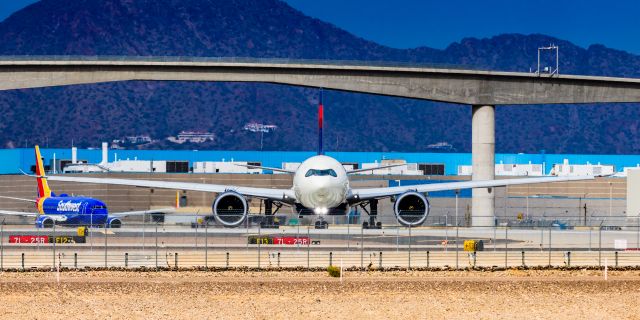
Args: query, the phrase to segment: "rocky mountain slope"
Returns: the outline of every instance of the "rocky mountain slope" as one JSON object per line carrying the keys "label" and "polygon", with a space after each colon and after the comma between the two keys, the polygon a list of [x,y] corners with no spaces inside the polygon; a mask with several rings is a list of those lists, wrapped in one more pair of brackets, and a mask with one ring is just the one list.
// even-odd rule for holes
{"label": "rocky mountain slope", "polygon": [[[565,41],[541,35],[508,34],[486,39],[466,38],[441,51],[425,47],[406,50],[390,48],[359,38],[332,25],[307,16],[278,0],[43,0],[15,13],[0,24],[0,55],[91,55],[241,57],[387,61],[467,65],[471,67],[503,70],[528,71],[536,62],[536,47],[554,42],[561,47],[561,73],[640,77],[640,57],[598,45],[582,48]],[[278,125],[277,131],[264,135],[264,148],[271,150],[315,150],[317,90],[266,84],[151,82],[127,82],[0,92],[0,146],[16,147],[38,143],[59,146],[79,145],[91,146],[127,135],[147,134],[159,140],[185,130],[209,131],[216,134],[216,140],[200,146],[159,143],[149,147],[237,149],[255,150],[260,148],[260,134],[242,130],[244,124],[252,121]],[[470,151],[470,107],[362,94],[325,91],[326,149],[340,151],[427,151],[430,144],[446,141],[458,151]],[[537,152],[542,149],[556,153],[635,153],[640,151],[638,105],[603,105],[499,107],[497,114],[497,151],[502,152]]]}

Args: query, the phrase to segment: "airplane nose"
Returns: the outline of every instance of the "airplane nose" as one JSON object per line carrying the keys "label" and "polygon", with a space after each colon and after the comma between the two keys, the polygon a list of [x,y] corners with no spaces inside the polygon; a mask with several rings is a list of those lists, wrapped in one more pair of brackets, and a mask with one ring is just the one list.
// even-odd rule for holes
{"label": "airplane nose", "polygon": [[329,193],[329,189],[325,187],[322,187],[317,189],[316,194],[318,198],[325,198],[327,197]]}
{"label": "airplane nose", "polygon": [[330,186],[330,181],[329,181],[323,177],[319,177],[322,179],[316,179],[314,182],[315,188],[318,190],[325,190],[326,193],[326,189]]}

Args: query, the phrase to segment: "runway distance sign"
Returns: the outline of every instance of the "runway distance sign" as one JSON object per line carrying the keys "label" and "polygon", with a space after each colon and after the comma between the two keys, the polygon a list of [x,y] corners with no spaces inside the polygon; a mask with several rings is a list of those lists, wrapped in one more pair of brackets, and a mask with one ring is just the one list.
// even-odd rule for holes
{"label": "runway distance sign", "polygon": [[274,245],[306,245],[311,243],[309,237],[282,236],[248,236],[248,244]]}
{"label": "runway distance sign", "polygon": [[15,243],[20,244],[18,243],[29,244],[42,244],[49,243],[48,236],[25,235],[24,235],[10,235],[9,238],[9,243]]}
{"label": "runway distance sign", "polygon": [[57,236],[53,237],[49,236],[33,235],[9,235],[9,243],[16,244],[45,244],[52,243],[63,244],[84,243],[86,242],[86,238],[82,236]]}

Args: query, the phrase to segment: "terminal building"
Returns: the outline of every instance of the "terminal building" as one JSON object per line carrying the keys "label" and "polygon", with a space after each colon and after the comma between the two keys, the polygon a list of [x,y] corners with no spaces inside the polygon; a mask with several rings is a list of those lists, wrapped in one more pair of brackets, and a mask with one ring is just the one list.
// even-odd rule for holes
{"label": "terminal building", "polygon": [[[102,148],[90,149],[57,149],[41,148],[45,163],[51,172],[64,173],[67,165],[75,164],[76,170],[66,169],[70,172],[110,172],[207,173],[273,173],[258,171],[242,171],[232,167],[232,163],[245,164],[294,170],[301,162],[316,154],[311,151],[219,151],[197,150],[109,150],[104,142]],[[521,154],[496,154],[496,175],[507,176],[580,175],[588,174],[625,176],[628,169],[640,168],[640,155],[588,155],[566,154]],[[363,168],[372,168],[374,174],[385,174],[451,176],[471,176],[471,153],[411,153],[389,152],[326,152],[331,156],[342,162],[346,168],[356,169]],[[0,149],[0,174],[17,174],[22,171],[29,172],[34,164],[33,148],[20,148],[16,149]],[[381,170],[373,170],[377,167],[397,163],[404,166]],[[217,170],[211,170],[215,164],[219,164]],[[79,170],[85,166],[88,170]]]}
{"label": "terminal building", "polygon": [[[615,219],[620,223],[627,222],[629,216],[639,217],[640,205],[626,199],[640,190],[640,178],[627,183],[627,174],[639,170],[640,156],[632,155],[511,154],[496,154],[495,174],[508,179],[513,177],[555,175],[581,175],[588,174],[609,176],[586,182],[572,182],[495,188],[495,213],[498,223],[518,219],[522,221],[568,221],[574,225],[601,223]],[[177,181],[284,188],[291,187],[291,175],[245,167],[253,165],[295,170],[301,162],[316,154],[312,152],[252,151],[115,150],[104,148],[88,149],[41,149],[46,169],[51,174],[73,174],[108,175],[112,177],[142,179],[163,179]],[[351,177],[352,187],[379,187],[467,180],[471,178],[471,153],[327,152],[349,169],[371,168],[372,170]],[[171,205],[175,203],[177,191],[109,186],[91,186],[66,183],[55,183],[56,189],[71,194],[91,195],[105,200],[113,210],[121,211]],[[31,172],[35,162],[33,148],[0,150],[0,194],[25,198],[33,195],[33,180],[28,177],[15,177],[22,171]],[[459,199],[458,214],[463,224],[471,218],[471,190],[463,190],[457,195],[453,191],[429,193],[428,197],[432,207],[428,224],[450,224],[456,212],[456,195]],[[178,191],[181,202],[196,212],[210,212],[214,194]],[[386,223],[395,223],[390,203],[385,202],[380,204],[381,220]],[[22,203],[0,200],[0,206],[6,209],[29,210],[33,208]],[[253,201],[252,213],[260,210],[259,201]],[[398,167],[383,169],[375,168],[390,164],[402,164]]]}

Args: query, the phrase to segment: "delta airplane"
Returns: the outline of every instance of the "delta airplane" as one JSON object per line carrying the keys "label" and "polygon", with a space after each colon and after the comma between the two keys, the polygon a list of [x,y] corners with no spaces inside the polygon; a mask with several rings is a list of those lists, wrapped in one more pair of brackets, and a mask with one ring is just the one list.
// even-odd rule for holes
{"label": "delta airplane", "polygon": [[55,224],[69,226],[105,226],[111,228],[119,228],[122,224],[121,218],[126,216],[165,212],[172,210],[172,208],[159,210],[135,211],[109,214],[105,203],[97,199],[85,197],[71,196],[64,194],[57,195],[51,191],[48,185],[39,148],[39,146],[35,146],[36,168],[37,192],[38,198],[34,200],[4,196],[0,196],[0,198],[4,198],[31,202],[35,203],[37,210],[35,213],[0,210],[0,215],[10,215],[35,217],[35,223],[37,228],[51,228]]}
{"label": "delta airplane", "polygon": [[[293,206],[300,215],[346,215],[351,207],[360,206],[369,214],[370,222],[363,223],[364,228],[374,223],[379,199],[389,198],[394,202],[393,209],[398,222],[406,226],[415,226],[423,224],[429,215],[430,206],[427,196],[428,192],[477,188],[488,188],[512,185],[595,179],[593,176],[569,177],[548,177],[438,183],[433,184],[376,188],[351,188],[348,178],[351,174],[383,168],[346,170],[339,161],[323,154],[322,143],[323,105],[320,97],[319,106],[318,154],[305,160],[295,171],[257,166],[247,166],[257,168],[293,174],[293,186],[287,189],[278,189],[194,183],[144,180],[58,176],[49,176],[49,180],[82,183],[122,185],[128,186],[208,192],[217,194],[212,204],[212,212],[216,221],[227,227],[238,227],[247,219],[250,198],[257,198],[265,203],[265,215],[273,215],[282,205]],[[273,205],[277,209],[272,212]]]}

